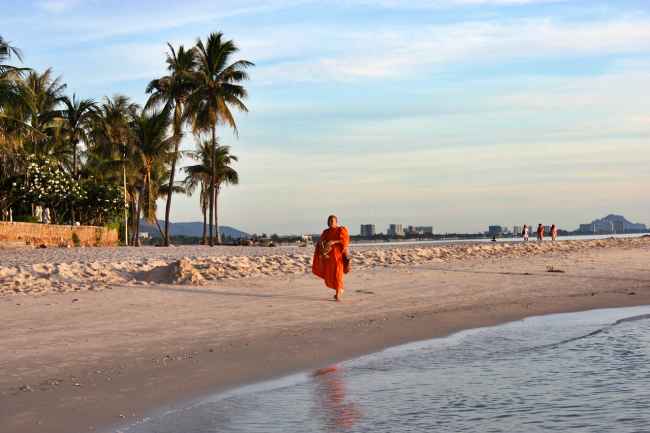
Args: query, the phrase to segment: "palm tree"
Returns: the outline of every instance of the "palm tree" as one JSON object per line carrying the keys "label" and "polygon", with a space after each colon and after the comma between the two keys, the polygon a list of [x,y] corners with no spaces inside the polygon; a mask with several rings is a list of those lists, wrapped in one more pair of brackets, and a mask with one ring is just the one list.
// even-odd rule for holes
{"label": "palm tree", "polygon": [[20,86],[24,71],[29,71],[29,68],[21,68],[3,63],[14,56],[20,61],[22,61],[22,56],[19,49],[12,46],[0,36],[0,149],[9,153],[14,153],[22,147],[22,134],[30,130],[30,126],[21,118],[21,108],[25,106],[24,96],[20,90]]}
{"label": "palm tree", "polygon": [[[207,140],[199,144],[199,151],[189,153],[189,156],[198,161],[198,164],[183,168],[187,174],[185,181],[185,185],[189,192],[193,191],[197,185],[201,185],[201,193],[200,200],[203,216],[203,242],[205,243],[206,232],[205,228],[206,224],[206,209],[211,203],[214,207],[213,211],[215,219],[215,226],[217,234],[217,242],[221,244],[221,236],[218,223],[218,195],[223,185],[237,185],[239,182],[238,172],[230,165],[234,162],[238,161],[238,158],[230,153],[230,146],[217,145],[216,149],[215,158],[212,157],[213,153],[212,142]],[[215,177],[211,176],[215,167]],[[215,194],[210,201],[210,193]],[[210,184],[211,179],[214,179],[214,184]]]}
{"label": "palm tree", "polygon": [[194,49],[187,50],[181,45],[177,51],[168,43],[169,51],[166,61],[170,74],[150,82],[146,90],[151,95],[147,103],[147,108],[158,105],[163,105],[173,110],[173,134],[176,138],[174,145],[174,156],[171,163],[165,213],[165,224],[163,240],[165,246],[169,246],[169,220],[177,160],[179,159],[179,148],[182,135],[182,126],[186,119],[185,102],[192,89],[192,75],[195,65]]}
{"label": "palm tree", "polygon": [[[239,50],[232,40],[222,41],[223,33],[211,33],[204,44],[202,40],[198,39],[196,47],[197,53],[197,69],[193,76],[193,83],[194,89],[188,99],[188,107],[193,119],[193,130],[195,134],[209,131],[211,135],[212,154],[216,154],[217,143],[216,132],[217,125],[221,123],[229,125],[237,135],[237,128],[231,107],[247,112],[248,110],[242,100],[247,97],[247,91],[240,83],[249,78],[246,69],[254,65],[251,61],[241,60],[230,63],[232,57]],[[213,235],[215,186],[217,174],[216,158],[212,160],[209,200],[209,229],[210,233],[209,242],[211,246],[215,243]]]}
{"label": "palm tree", "polygon": [[[22,61],[22,55],[21,51],[17,48],[11,45],[8,41],[4,40],[2,36],[0,36],[0,62],[4,62],[14,56],[19,60]],[[10,65],[0,63],[0,75],[3,75],[11,71],[19,70],[20,69]]]}
{"label": "palm tree", "polygon": [[[91,164],[95,166],[95,174],[113,176],[122,178],[124,197],[124,241],[129,244],[128,228],[129,224],[129,202],[134,203],[136,171],[132,164],[133,155],[130,125],[132,121],[138,114],[140,107],[124,95],[116,95],[111,98],[105,97],[104,101],[98,109],[93,121],[89,156]],[[114,175],[116,166],[121,168],[119,175]],[[135,206],[131,206],[131,210],[135,211]]]}
{"label": "palm tree", "polygon": [[200,188],[200,203],[203,219],[202,244],[207,244],[207,212],[209,204],[209,198],[211,170],[212,165],[210,156],[211,152],[211,144],[204,141],[205,142],[199,143],[199,150],[195,152],[187,152],[187,155],[200,162],[198,164],[187,166],[183,168],[187,176],[183,182],[186,188],[186,194],[191,195],[198,185]]}
{"label": "palm tree", "polygon": [[59,117],[63,120],[62,131],[64,138],[70,143],[73,156],[73,161],[72,172],[75,178],[78,179],[78,144],[82,141],[87,143],[88,139],[87,132],[91,121],[96,114],[97,105],[93,99],[86,99],[78,100],[74,93],[72,99],[66,96],[62,98],[62,102],[66,108],[59,111]]}
{"label": "palm tree", "polygon": [[61,77],[54,78],[51,68],[40,74],[34,71],[29,72],[25,79],[19,83],[18,89],[21,105],[14,110],[15,118],[22,121],[29,126],[26,136],[26,143],[30,152],[35,153],[46,153],[64,159],[67,150],[56,146],[56,140],[53,139],[58,125],[57,120],[59,114],[57,107],[64,97],[63,92],[67,86],[62,81]]}
{"label": "palm tree", "polygon": [[[135,160],[140,172],[139,188],[139,199],[136,204],[136,217],[138,222],[142,213],[149,222],[153,222],[156,218],[155,211],[155,202],[158,197],[155,187],[154,174],[168,169],[168,164],[175,156],[172,151],[176,137],[169,134],[169,128],[171,124],[170,109],[164,109],[160,111],[144,111],[134,118],[131,124],[133,153]],[[135,242],[139,242],[137,236]]]}

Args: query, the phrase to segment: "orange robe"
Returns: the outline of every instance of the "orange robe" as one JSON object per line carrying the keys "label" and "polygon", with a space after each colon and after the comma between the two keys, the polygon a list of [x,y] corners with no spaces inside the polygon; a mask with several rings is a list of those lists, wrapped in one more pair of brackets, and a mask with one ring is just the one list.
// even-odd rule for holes
{"label": "orange robe", "polygon": [[[319,243],[315,251],[312,263],[312,272],[317,276],[324,279],[326,286],[335,290],[343,289],[344,285],[343,280],[344,271],[343,256],[343,251],[349,246],[349,233],[347,228],[341,226],[333,229],[329,228],[322,232]],[[322,255],[320,249],[320,241],[338,241],[342,242],[332,246],[327,258]]]}

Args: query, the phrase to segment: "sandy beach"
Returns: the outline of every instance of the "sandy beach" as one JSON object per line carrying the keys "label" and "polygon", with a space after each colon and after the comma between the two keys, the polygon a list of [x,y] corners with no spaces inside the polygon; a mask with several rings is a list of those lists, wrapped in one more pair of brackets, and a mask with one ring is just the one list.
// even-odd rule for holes
{"label": "sandy beach", "polygon": [[353,273],[348,277],[344,303],[331,302],[331,291],[309,273],[312,249],[229,247],[34,249],[0,250],[0,315],[3,319],[0,388],[0,424],[6,432],[87,432],[135,420],[149,411],[185,399],[300,370],[309,369],[402,343],[445,335],[463,329],[506,322],[533,315],[610,307],[650,304],[650,239],[646,238],[516,244],[418,245],[390,247],[358,247],[353,250]]}

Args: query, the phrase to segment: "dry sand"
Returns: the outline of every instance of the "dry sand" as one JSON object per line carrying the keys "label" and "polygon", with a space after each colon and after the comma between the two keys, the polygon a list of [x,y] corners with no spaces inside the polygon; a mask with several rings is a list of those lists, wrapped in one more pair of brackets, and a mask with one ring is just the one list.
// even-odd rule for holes
{"label": "dry sand", "polygon": [[[444,335],[462,329],[499,323],[532,315],[606,307],[650,304],[650,238],[638,239],[534,243],[355,249],[353,274],[349,275],[344,303],[330,302],[331,291],[307,273],[309,252],[298,249],[208,251],[204,248],[154,249],[108,249],[62,250],[0,251],[1,286],[0,315],[4,326],[0,330],[0,431],[16,433],[36,432],[65,433],[95,431],[98,427],[134,420],[153,408],[245,383],[323,365],[404,342]],[[92,287],[112,290],[87,291]]]}
{"label": "dry sand", "polygon": [[[279,276],[308,274],[311,269],[311,249],[294,247],[273,249],[267,248],[223,247],[218,248],[200,247],[185,247],[169,249],[150,248],[89,248],[70,250],[57,248],[47,249],[0,251],[0,296],[20,294],[36,295],[90,290],[97,291],[120,285],[152,285],[161,284],[202,285],[217,281],[265,276]],[[525,257],[547,253],[566,253],[610,247],[633,248],[647,242],[645,238],[578,241],[510,243],[484,243],[441,245],[434,244],[383,248],[369,247],[354,248],[352,253],[353,267],[358,270],[366,270],[378,267],[448,263],[477,258]]]}

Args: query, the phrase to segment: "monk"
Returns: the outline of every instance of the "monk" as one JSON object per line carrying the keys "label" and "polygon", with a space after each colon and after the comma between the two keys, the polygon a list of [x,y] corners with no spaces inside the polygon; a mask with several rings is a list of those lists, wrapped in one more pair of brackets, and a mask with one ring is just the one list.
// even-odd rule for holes
{"label": "monk", "polygon": [[552,241],[556,241],[557,240],[558,232],[557,226],[554,224],[551,225],[550,232]]}
{"label": "monk", "polygon": [[349,233],[347,228],[342,226],[338,226],[338,218],[334,215],[329,215],[327,222],[329,228],[323,231],[316,246],[312,264],[312,272],[317,276],[324,279],[326,286],[335,290],[334,300],[341,301],[344,289],[343,277],[345,272],[345,268],[346,262],[349,263]]}
{"label": "monk", "polygon": [[538,223],[537,234],[537,240],[539,241],[543,241],[544,239],[545,230],[544,226],[540,223],[539,225]]}

